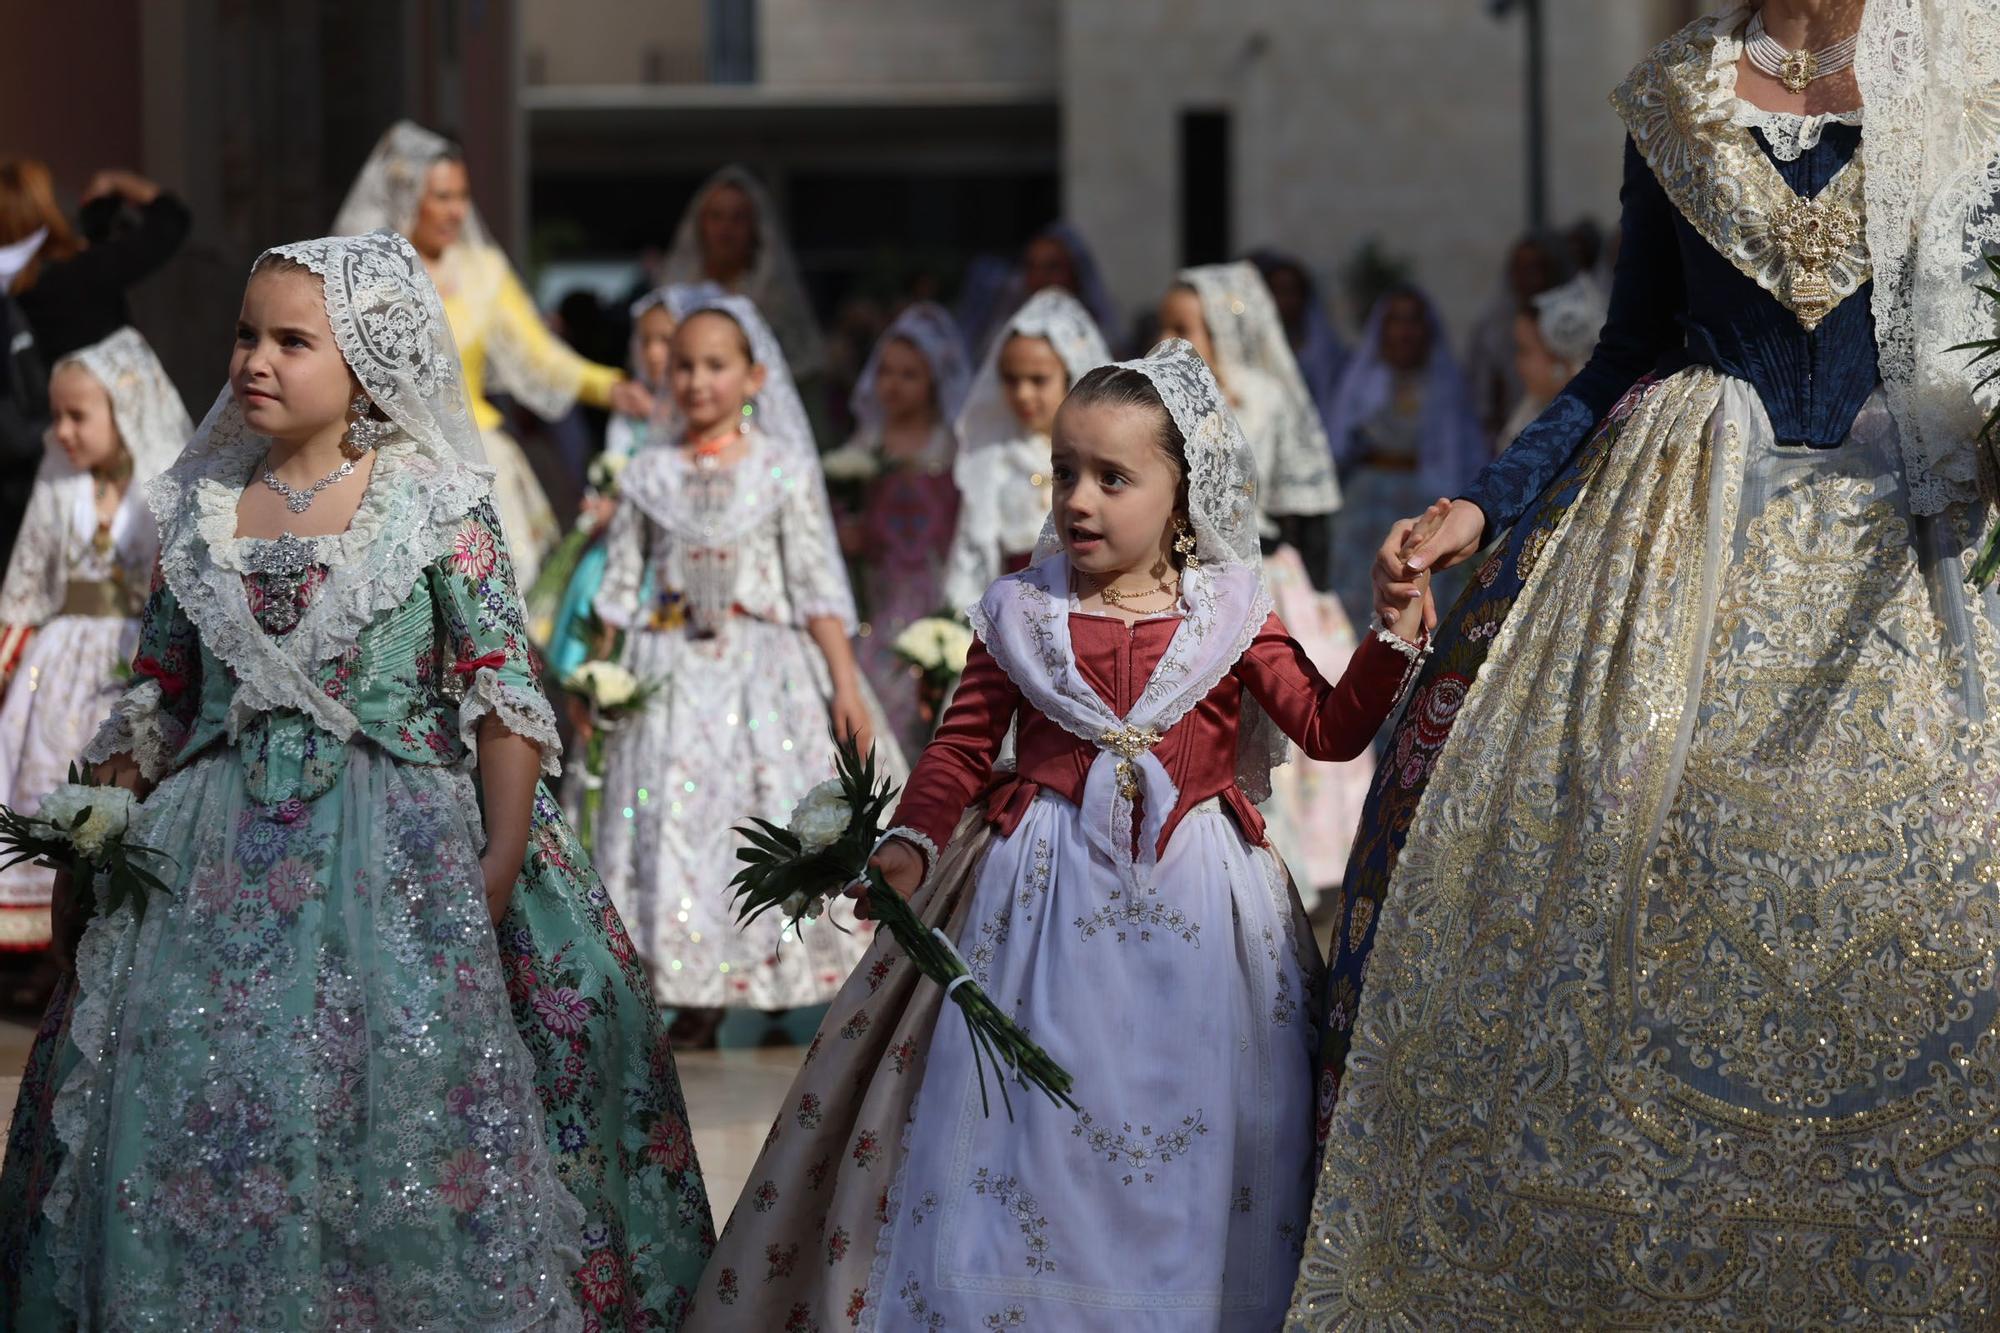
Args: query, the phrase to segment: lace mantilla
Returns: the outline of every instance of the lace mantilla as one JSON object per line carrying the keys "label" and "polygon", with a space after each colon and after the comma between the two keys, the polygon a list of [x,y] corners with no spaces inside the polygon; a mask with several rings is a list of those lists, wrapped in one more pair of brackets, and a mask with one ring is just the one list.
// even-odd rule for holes
{"label": "lace mantilla", "polygon": [[1307,389],[1276,306],[1258,269],[1248,261],[1183,268],[1177,277],[1197,294],[1222,378],[1234,381],[1249,373],[1263,375],[1275,384],[1275,410],[1269,412],[1263,439],[1250,442],[1259,463],[1260,502],[1265,513],[1273,515],[1315,515],[1338,511],[1341,501],[1325,427]]}
{"label": "lace mantilla", "polygon": [[[999,378],[998,361],[1005,344],[1014,336],[1046,339],[1062,362],[1070,385],[1088,371],[1111,360],[1111,354],[1090,312],[1073,296],[1057,287],[1035,293],[994,337],[973,380],[957,422],[959,437],[965,449],[972,450],[1019,438],[1024,428],[1008,405]],[[968,506],[984,503],[981,496],[966,496]]]}
{"label": "lace mantilla", "polygon": [[1977,284],[1986,277],[1982,255],[2000,248],[2000,15],[2000,0],[1870,0],[1864,10],[1855,67],[1867,113],[1862,149],[1867,161],[1867,238],[1876,272],[1872,306],[1881,374],[1897,423],[1913,511],[1927,516],[1980,493],[1979,429],[1995,390],[1973,391],[1979,372],[1955,345],[1996,335],[1996,314]]}
{"label": "lace mantilla", "polygon": [[810,376],[822,370],[826,352],[823,340],[774,200],[759,179],[743,166],[732,164],[719,169],[697,191],[677,225],[664,270],[669,284],[700,284],[709,280],[699,227],[701,208],[718,188],[729,187],[741,192],[750,202],[757,239],[750,269],[734,281],[733,291],[765,313],[797,374]]}
{"label": "lace mantilla", "polygon": [[[489,494],[492,484],[466,404],[455,348],[438,297],[414,250],[399,235],[379,234],[308,241],[265,252],[305,265],[322,278],[328,317],[341,352],[370,398],[400,430],[379,449],[366,493],[346,532],[332,536],[257,542],[235,537],[237,501],[271,442],[249,431],[232,394],[225,388],[179,460],[148,487],[147,497],[162,532],[162,573],[208,649],[229,666],[238,683],[228,722],[232,739],[249,716],[284,709],[300,711],[337,740],[357,730],[354,716],[317,686],[316,670],[352,646],[373,618],[402,604],[426,568],[445,554],[461,520]],[[308,560],[328,566],[328,580],[291,633],[274,640],[254,621],[240,576],[279,561]]]}
{"label": "lace mantilla", "polygon": [[905,340],[922,355],[930,371],[934,407],[945,424],[954,422],[965,399],[971,379],[971,369],[957,323],[948,312],[934,302],[915,302],[901,312],[876,342],[849,398],[851,412],[866,434],[873,434],[878,443],[884,414],[875,394],[877,372],[884,346],[893,340]]}
{"label": "lace mantilla", "polygon": [[1864,228],[1863,155],[1855,158],[1813,199],[1796,195],[1748,133],[1732,122],[1736,69],[1750,10],[1700,20],[1669,41],[1638,66],[1611,98],[1637,145],[1675,207],[1715,250],[1777,299],[1809,330],[1870,280],[1871,268]]}
{"label": "lace mantilla", "polygon": [[1863,109],[1858,107],[1846,111],[1812,114],[1767,110],[1738,97],[1731,100],[1731,124],[1740,128],[1761,131],[1775,158],[1788,162],[1795,161],[1818,145],[1826,127],[1830,125],[1861,126],[1864,119]]}

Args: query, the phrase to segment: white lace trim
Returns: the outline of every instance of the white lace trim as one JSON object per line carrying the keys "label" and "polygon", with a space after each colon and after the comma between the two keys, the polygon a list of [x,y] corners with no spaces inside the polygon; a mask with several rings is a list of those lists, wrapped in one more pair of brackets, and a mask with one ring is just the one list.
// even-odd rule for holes
{"label": "white lace trim", "polygon": [[[207,448],[191,452],[150,486],[147,495],[163,532],[161,572],[210,653],[229,666],[238,683],[227,721],[232,740],[246,720],[284,708],[301,712],[338,741],[359,729],[352,712],[327,696],[315,677],[319,668],[353,646],[374,618],[401,605],[430,566],[447,553],[463,518],[491,493],[487,475],[454,459],[440,460],[405,436],[381,446],[366,491],[347,531],[331,536],[257,541],[235,537],[237,501],[267,443],[243,431],[226,389],[203,431],[215,430]],[[292,631],[280,639],[267,635],[252,614],[240,576],[277,562],[324,564],[328,578]]]}
{"label": "white lace trim", "polygon": [[137,764],[141,774],[148,782],[156,782],[167,772],[177,748],[169,739],[163,717],[163,688],[156,680],[144,680],[128,688],[114,703],[110,713],[79,756],[85,764],[99,764],[119,755],[129,755]]}
{"label": "white lace trim", "polygon": [[1731,97],[1730,123],[1741,128],[1761,130],[1775,157],[1782,161],[1795,161],[1818,144],[1827,125],[1859,126],[1863,124],[1864,110],[1858,107],[1847,111],[1811,114],[1770,110],[1759,107],[1740,97]]}
{"label": "white lace trim", "polygon": [[461,741],[476,764],[478,754],[478,731],[481,720],[494,714],[508,731],[537,745],[541,752],[541,775],[550,779],[562,775],[562,746],[552,707],[542,693],[506,683],[494,669],[484,666],[476,672],[460,706],[459,723]]}
{"label": "white lace trim", "polygon": [[1995,310],[1977,286],[1985,271],[1981,254],[2000,250],[2000,0],[1870,0],[1863,12],[1855,69],[1868,115],[1862,150],[1866,158],[1866,231],[1875,280],[1872,302],[1880,372],[1897,422],[1913,512],[1925,516],[1979,496],[1982,419],[1997,390],[1973,388],[1987,362],[1975,367],[1954,345],[1995,336]]}
{"label": "white lace trim", "polygon": [[1371,627],[1373,636],[1406,658],[1404,672],[1399,682],[1396,696],[1399,700],[1409,688],[1431,655],[1433,639],[1427,632],[1419,643],[1411,643],[1384,624],[1378,614]]}
{"label": "white lace trim", "polygon": [[939,850],[935,842],[927,835],[911,826],[897,825],[886,830],[878,839],[870,853],[871,858],[881,850],[890,840],[901,839],[916,847],[924,857],[926,880],[934,867],[939,855]]}

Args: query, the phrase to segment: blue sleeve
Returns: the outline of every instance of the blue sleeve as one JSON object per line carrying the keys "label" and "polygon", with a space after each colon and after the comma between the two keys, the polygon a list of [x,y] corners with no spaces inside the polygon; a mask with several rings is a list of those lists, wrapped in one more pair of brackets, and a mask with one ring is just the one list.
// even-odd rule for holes
{"label": "blue sleeve", "polygon": [[1477,503],[1485,515],[1488,538],[1512,526],[1574,456],[1596,426],[1627,391],[1681,342],[1685,291],[1672,206],[1654,174],[1628,136],[1621,193],[1621,242],[1607,318],[1591,359],[1541,415],[1525,429],[1500,456],[1487,465],[1461,497]]}

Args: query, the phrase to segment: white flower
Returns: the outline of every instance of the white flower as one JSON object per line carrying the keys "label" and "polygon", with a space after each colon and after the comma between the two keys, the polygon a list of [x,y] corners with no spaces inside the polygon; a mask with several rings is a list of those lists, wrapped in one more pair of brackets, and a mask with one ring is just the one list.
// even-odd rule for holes
{"label": "white flower", "polygon": [[800,890],[787,897],[781,905],[781,910],[788,920],[798,920],[815,921],[823,914],[825,907],[825,900]]}
{"label": "white flower", "polygon": [[958,674],[963,672],[973,637],[969,629],[955,620],[943,617],[930,617],[914,622],[897,637],[892,646],[894,651],[926,672],[947,671]]}
{"label": "white flower", "polygon": [[847,830],[852,818],[852,812],[841,784],[837,779],[829,779],[816,786],[799,802],[792,815],[788,830],[798,837],[804,853],[813,854],[832,846]]}
{"label": "white flower", "polygon": [[589,698],[598,708],[615,709],[629,702],[637,692],[638,682],[631,672],[617,663],[606,661],[590,661],[577,668],[564,682],[565,688]]}
{"label": "white flower", "polygon": [[84,857],[96,862],[112,843],[123,836],[130,822],[135,800],[130,790],[116,786],[89,786],[63,783],[42,799],[37,817],[55,825]]}
{"label": "white flower", "polygon": [[829,482],[860,482],[870,480],[879,474],[881,464],[872,451],[851,445],[832,450],[821,458],[822,472]]}
{"label": "white flower", "polygon": [[592,460],[587,470],[587,479],[590,486],[602,494],[610,494],[616,491],[619,479],[629,462],[629,457],[623,454],[601,453]]}

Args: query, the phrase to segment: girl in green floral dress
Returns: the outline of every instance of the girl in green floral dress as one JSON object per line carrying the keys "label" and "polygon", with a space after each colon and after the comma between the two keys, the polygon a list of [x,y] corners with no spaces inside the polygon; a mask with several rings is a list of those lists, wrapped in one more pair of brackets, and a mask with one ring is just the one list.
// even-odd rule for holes
{"label": "girl in green floral dress", "polygon": [[0,1181],[0,1277],[15,1326],[420,1329],[675,1328],[713,1237],[667,1037],[620,920],[539,779],[558,770],[554,722],[528,656],[520,604],[438,295],[405,240],[383,233],[283,246],[261,257],[248,286],[227,390],[150,497],[163,537],[131,687],[88,752],[102,776],[147,794],[129,837],[171,856],[170,892],[92,918],[30,1060]]}

